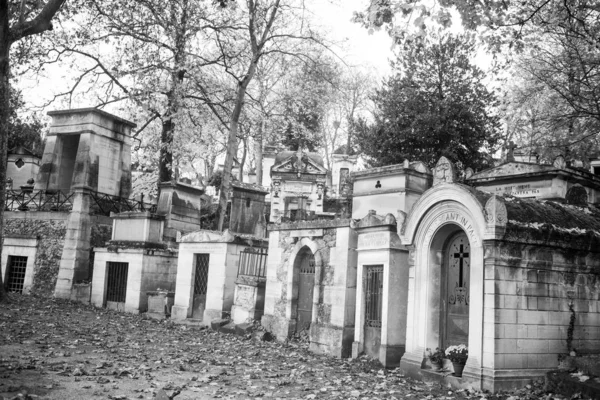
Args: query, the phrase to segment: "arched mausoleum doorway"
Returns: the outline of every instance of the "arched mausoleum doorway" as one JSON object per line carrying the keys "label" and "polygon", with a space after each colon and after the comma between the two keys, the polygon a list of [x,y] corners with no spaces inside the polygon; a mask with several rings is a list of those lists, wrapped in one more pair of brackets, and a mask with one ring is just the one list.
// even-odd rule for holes
{"label": "arched mausoleum doorway", "polygon": [[296,327],[296,332],[298,333],[309,329],[312,320],[315,279],[315,271],[316,267],[314,254],[308,246],[304,246],[299,251],[294,262],[294,281],[298,283],[294,287],[296,294],[292,300],[297,320]]}
{"label": "arched mausoleum doorway", "polygon": [[425,347],[433,349],[439,347],[444,349],[451,345],[462,344],[468,344],[469,334],[470,291],[471,251],[471,245],[465,232],[459,225],[450,221],[440,227],[430,240],[428,255],[423,252],[415,257],[415,261],[419,259],[421,268],[426,268],[421,276],[429,276],[425,284],[428,289],[427,307],[421,311],[427,315]]}
{"label": "arched mausoleum doorway", "polygon": [[463,344],[468,346],[469,356],[463,376],[481,375],[483,353],[484,257],[483,242],[487,227],[483,206],[473,194],[460,185],[441,184],[428,192],[416,203],[406,223],[402,241],[409,249],[408,266],[409,270],[406,351],[401,361],[401,368],[409,375],[417,376],[427,360],[427,348],[433,351],[438,347],[445,349],[450,345]]}

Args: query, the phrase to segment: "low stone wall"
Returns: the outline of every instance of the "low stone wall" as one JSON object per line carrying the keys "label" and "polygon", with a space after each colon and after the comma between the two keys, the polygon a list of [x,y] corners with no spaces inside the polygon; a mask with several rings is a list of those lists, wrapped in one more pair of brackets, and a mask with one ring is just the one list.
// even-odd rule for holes
{"label": "low stone wall", "polygon": [[4,237],[36,237],[39,239],[37,243],[37,250],[34,268],[34,275],[31,293],[44,296],[52,296],[56,283],[63,248],[66,229],[66,220],[69,213],[53,212],[5,212],[5,216]]}
{"label": "low stone wall", "polygon": [[[69,212],[30,212],[10,211],[5,213],[4,237],[23,238],[37,238],[37,250],[35,259],[33,283],[30,293],[45,296],[52,296],[54,292],[64,246]],[[110,240],[112,231],[111,221],[109,217],[99,216],[91,216],[90,220],[91,238],[91,247],[102,247]],[[90,261],[90,271],[93,263],[93,257]]]}

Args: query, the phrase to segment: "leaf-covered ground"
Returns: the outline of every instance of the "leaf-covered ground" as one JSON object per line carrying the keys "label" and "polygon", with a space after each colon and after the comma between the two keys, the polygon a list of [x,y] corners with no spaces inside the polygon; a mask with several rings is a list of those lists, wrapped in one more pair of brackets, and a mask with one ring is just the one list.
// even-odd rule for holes
{"label": "leaf-covered ground", "polygon": [[32,399],[205,399],[218,398],[241,399],[279,398],[308,399],[516,399],[562,398],[543,392],[539,384],[517,392],[493,395],[472,391],[454,391],[436,384],[427,384],[403,377],[397,370],[385,370],[377,363],[366,358],[355,360],[342,360],[310,353],[303,342],[284,343],[260,341],[255,334],[243,337],[127,314],[66,301],[26,296],[12,295],[10,303],[0,303],[0,398]]}

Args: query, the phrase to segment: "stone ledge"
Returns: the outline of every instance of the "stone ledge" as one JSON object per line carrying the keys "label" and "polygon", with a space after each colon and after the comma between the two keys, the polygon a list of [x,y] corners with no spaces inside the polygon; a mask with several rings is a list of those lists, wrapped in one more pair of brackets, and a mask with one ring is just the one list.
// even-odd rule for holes
{"label": "stone ledge", "polygon": [[268,231],[295,230],[302,229],[336,228],[343,227],[349,227],[352,221],[349,217],[345,219],[325,220],[299,221],[275,224],[269,224],[267,228]]}

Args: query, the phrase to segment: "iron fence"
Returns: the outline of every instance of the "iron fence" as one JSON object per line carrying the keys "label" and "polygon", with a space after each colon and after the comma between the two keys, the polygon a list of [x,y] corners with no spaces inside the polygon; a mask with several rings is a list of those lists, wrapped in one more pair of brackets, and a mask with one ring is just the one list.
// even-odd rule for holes
{"label": "iron fence", "polygon": [[73,204],[73,193],[66,193],[59,191],[47,191],[43,190],[35,191],[21,191],[7,190],[6,195],[5,211],[71,211]]}
{"label": "iron fence", "polygon": [[238,276],[246,276],[265,277],[266,273],[267,249],[261,248],[253,248],[249,247],[241,251],[238,268]]}
{"label": "iron fence", "polygon": [[[52,211],[67,212],[72,210],[74,197],[74,192],[67,193],[55,190],[22,191],[8,190],[7,189],[5,211]],[[156,205],[143,202],[143,197],[139,200],[120,197],[101,193],[93,191],[84,192],[91,198],[90,205],[90,213],[109,216],[111,212],[119,213],[129,211],[144,212],[142,211],[156,212]]]}
{"label": "iron fence", "polygon": [[117,213],[130,211],[139,212],[147,211],[152,212],[156,212],[156,204],[144,203],[143,200],[137,200],[90,191],[89,194],[91,198],[90,211],[91,213],[109,216],[111,212]]}

